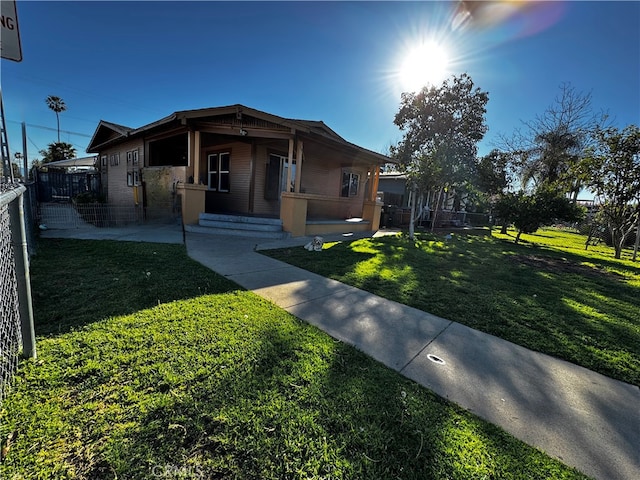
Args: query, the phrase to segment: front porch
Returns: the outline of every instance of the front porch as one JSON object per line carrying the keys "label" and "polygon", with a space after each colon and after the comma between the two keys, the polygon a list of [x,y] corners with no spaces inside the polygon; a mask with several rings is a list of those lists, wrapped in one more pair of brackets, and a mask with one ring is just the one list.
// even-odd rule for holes
{"label": "front porch", "polygon": [[[369,200],[365,200],[362,211],[350,216],[353,205],[344,199],[327,197],[318,195],[290,192],[282,192],[281,197],[280,220],[283,231],[294,237],[303,236],[311,236],[336,233],[343,233],[375,231],[379,228],[382,204]],[[183,221],[185,225],[205,227],[215,227],[215,225],[202,225],[202,219],[204,212],[206,186],[193,184],[181,184],[176,187],[181,198]],[[272,217],[254,215],[253,218],[272,220]]]}
{"label": "front porch", "polygon": [[340,197],[331,198],[318,195],[290,192],[282,192],[281,197],[281,210],[280,217],[283,223],[283,229],[293,236],[310,236],[333,233],[342,233],[372,231],[378,231],[382,204],[378,204],[375,200],[365,200],[361,212],[350,212],[354,205]]}
{"label": "front porch", "polygon": [[[228,192],[213,191],[211,180],[198,181],[207,165],[204,152],[212,148],[213,138],[202,144],[203,132],[189,132],[186,177],[194,180],[177,183],[176,190],[181,199],[183,220],[186,226],[199,224],[201,213],[222,213],[281,219],[283,231],[294,237],[339,233],[375,231],[379,228],[382,204],[376,201],[380,166],[329,148],[325,145],[320,146],[296,136],[288,139],[271,140],[267,146],[263,139],[253,139],[249,145],[242,139],[217,136],[217,143],[233,153],[229,162],[230,178]],[[272,153],[277,151],[288,152],[282,155]]]}

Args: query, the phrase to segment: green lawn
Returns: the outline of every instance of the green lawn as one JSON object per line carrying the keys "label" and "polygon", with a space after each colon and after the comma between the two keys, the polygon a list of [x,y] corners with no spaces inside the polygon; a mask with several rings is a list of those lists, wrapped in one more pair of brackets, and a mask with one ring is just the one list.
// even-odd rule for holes
{"label": "green lawn", "polygon": [[0,437],[12,439],[0,468],[0,478],[29,479],[75,478],[88,479],[203,478],[272,479],[340,478],[411,479],[514,479],[585,478],[576,472],[435,395],[378,363],[190,260],[181,246],[101,241],[43,240],[31,268],[38,336],[38,361],[23,361],[0,413]]}
{"label": "green lawn", "polygon": [[514,245],[515,232],[501,236],[494,231],[494,237],[456,235],[448,242],[441,236],[421,233],[413,243],[404,235],[325,244],[323,252],[309,252],[302,248],[268,251],[262,253],[385,297],[492,334],[529,348],[556,356],[631,384],[640,385],[640,263],[631,262],[627,251],[623,260],[614,260],[613,250],[603,245],[584,251],[584,236],[564,231],[545,229],[534,235],[522,235],[523,244]]}

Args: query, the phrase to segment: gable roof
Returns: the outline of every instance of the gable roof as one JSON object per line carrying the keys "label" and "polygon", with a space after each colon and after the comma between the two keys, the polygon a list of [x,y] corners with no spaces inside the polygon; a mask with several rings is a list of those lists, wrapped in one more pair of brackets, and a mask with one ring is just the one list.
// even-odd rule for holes
{"label": "gable roof", "polygon": [[298,122],[302,124],[307,126],[311,129],[317,133],[320,133],[334,137],[337,141],[346,142],[346,140],[330,128],[322,121],[318,121],[304,120],[297,119],[292,121]]}
{"label": "gable roof", "polygon": [[245,115],[279,126],[324,138],[333,143],[358,150],[375,157],[380,161],[385,163],[393,161],[386,156],[351,143],[343,138],[321,121],[294,119],[289,119],[238,104],[226,106],[177,111],[165,117],[136,129],[123,126],[101,120],[87,148],[88,153],[97,153],[102,148],[117,142],[124,137],[131,137],[143,134],[153,129],[179,121],[184,124],[189,120],[228,115],[233,115],[241,117]]}
{"label": "gable roof", "polygon": [[127,137],[133,129],[129,127],[124,126],[110,122],[100,120],[99,124],[90,141],[87,148],[87,153],[98,153],[102,146],[115,140],[123,137]]}

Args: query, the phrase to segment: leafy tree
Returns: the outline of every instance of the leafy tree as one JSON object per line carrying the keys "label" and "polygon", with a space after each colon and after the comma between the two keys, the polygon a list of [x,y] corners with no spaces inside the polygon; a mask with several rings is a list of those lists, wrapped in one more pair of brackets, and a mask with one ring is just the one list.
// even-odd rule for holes
{"label": "leafy tree", "polygon": [[590,150],[588,157],[581,161],[579,167],[587,187],[591,189],[599,200],[601,215],[611,235],[613,246],[615,250],[615,258],[620,258],[622,250],[628,237],[640,221],[640,128],[635,125],[629,125],[621,131],[617,128],[613,127],[599,129],[594,133],[595,144]]}
{"label": "leafy tree", "polygon": [[438,192],[432,222],[432,229],[439,208],[443,192],[451,188],[462,187],[470,178],[474,170],[477,151],[477,144],[483,137],[487,130],[484,116],[489,95],[474,86],[471,77],[466,74],[443,81],[441,86],[424,87],[419,93],[403,93],[399,110],[395,117],[394,122],[403,132],[402,140],[392,148],[392,155],[397,159],[408,176],[412,189],[412,213],[410,223],[410,235],[412,239],[415,219],[415,205],[421,206],[425,194],[429,192]]}
{"label": "leafy tree", "polygon": [[499,194],[506,190],[511,184],[509,169],[512,161],[512,154],[495,149],[487,155],[478,159],[476,169],[476,181],[474,182],[479,191],[491,196]]}
{"label": "leafy tree", "polygon": [[71,144],[64,142],[55,142],[50,144],[49,143],[47,150],[41,150],[39,154],[43,157],[42,159],[42,163],[45,164],[56,161],[65,159],[76,158],[76,150]]}
{"label": "leafy tree", "polygon": [[521,205],[520,194],[512,192],[506,192],[495,197],[494,201],[492,203],[492,210],[501,222],[501,233],[506,235],[508,226],[512,221]]}
{"label": "leafy tree", "polygon": [[60,97],[49,95],[45,100],[46,104],[51,110],[55,112],[57,120],[58,143],[60,143],[60,129],[59,114],[66,110],[66,105],[64,101]]}
{"label": "leafy tree", "polygon": [[518,157],[520,178],[523,189],[536,189],[544,186],[554,188],[558,193],[569,194],[575,200],[579,192],[583,187],[582,179],[576,172],[577,165],[584,156],[592,138],[592,132],[603,125],[607,119],[606,115],[594,113],[591,103],[591,95],[578,92],[569,83],[560,85],[560,93],[542,115],[537,116],[533,121],[524,122],[525,132],[517,131],[511,139],[502,139],[503,147]]}
{"label": "leafy tree", "polygon": [[518,232],[514,243],[518,243],[522,233],[534,233],[542,226],[551,224],[559,220],[574,222],[578,221],[584,217],[584,209],[570,201],[567,197],[560,195],[551,188],[541,188],[533,194],[527,194],[522,191],[515,193],[510,193],[502,195],[495,208],[503,220],[503,231],[506,232],[506,224],[512,221]]}

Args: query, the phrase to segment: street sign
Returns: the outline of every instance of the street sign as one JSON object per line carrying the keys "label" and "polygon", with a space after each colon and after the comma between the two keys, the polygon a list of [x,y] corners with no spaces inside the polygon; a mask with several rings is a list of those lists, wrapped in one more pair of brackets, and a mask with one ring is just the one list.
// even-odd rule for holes
{"label": "street sign", "polygon": [[17,16],[15,0],[0,0],[0,57],[18,62],[22,61],[22,55]]}

